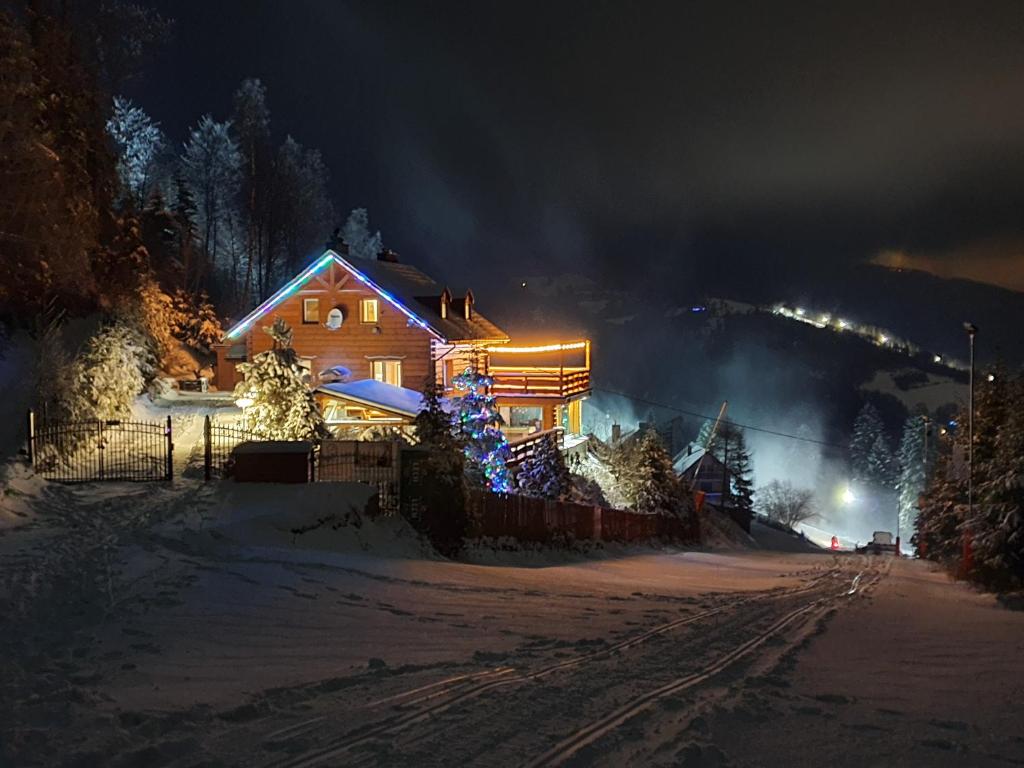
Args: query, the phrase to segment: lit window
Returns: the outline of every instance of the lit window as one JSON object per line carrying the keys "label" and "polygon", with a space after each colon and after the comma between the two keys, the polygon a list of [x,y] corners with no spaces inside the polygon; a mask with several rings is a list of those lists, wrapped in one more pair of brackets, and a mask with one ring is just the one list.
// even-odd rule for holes
{"label": "lit window", "polygon": [[441,297],[440,308],[440,315],[442,319],[446,319],[447,317],[448,304],[447,297],[444,293]]}
{"label": "lit window", "polygon": [[373,360],[372,364],[373,378],[378,381],[384,382],[396,386],[401,386],[402,380],[402,375],[401,360]]}
{"label": "lit window", "polygon": [[319,298],[305,298],[302,305],[303,309],[303,323],[319,323]]}
{"label": "lit window", "polygon": [[378,300],[374,298],[372,299],[364,299],[360,302],[361,312],[360,314],[362,323],[374,323],[378,322],[379,314],[379,307]]}

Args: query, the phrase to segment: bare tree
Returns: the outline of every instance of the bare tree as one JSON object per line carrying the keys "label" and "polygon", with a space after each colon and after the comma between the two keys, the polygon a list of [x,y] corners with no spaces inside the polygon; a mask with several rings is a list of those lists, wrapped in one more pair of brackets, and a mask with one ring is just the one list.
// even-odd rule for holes
{"label": "bare tree", "polygon": [[774,480],[757,490],[755,497],[756,510],[773,522],[780,523],[791,528],[797,524],[813,518],[817,515],[813,493],[810,489],[796,488],[788,481]]}

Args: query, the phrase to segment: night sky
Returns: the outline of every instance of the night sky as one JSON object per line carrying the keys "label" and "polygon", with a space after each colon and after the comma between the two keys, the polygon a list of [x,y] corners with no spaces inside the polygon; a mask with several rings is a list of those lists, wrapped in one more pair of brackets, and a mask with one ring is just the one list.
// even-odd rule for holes
{"label": "night sky", "polygon": [[320,148],[332,173],[331,188],[341,210],[365,204],[387,245],[429,268],[503,286],[535,272],[588,272],[601,279],[628,278],[663,287],[700,280],[721,284],[781,284],[793,273],[826,275],[839,266],[874,260],[1024,287],[1024,2],[747,4],[619,3],[246,2],[170,2],[158,7],[177,20],[175,37],[131,93],[178,142],[203,111],[227,118],[232,93],[244,76],[260,77],[267,86],[276,141],[290,133],[307,146]]}

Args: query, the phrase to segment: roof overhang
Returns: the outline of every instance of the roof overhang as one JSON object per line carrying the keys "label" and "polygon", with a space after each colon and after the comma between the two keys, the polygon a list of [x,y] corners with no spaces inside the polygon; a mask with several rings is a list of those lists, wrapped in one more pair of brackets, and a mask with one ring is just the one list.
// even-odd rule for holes
{"label": "roof overhang", "polygon": [[294,293],[319,272],[334,262],[387,301],[406,316],[412,324],[422,328],[440,341],[448,343],[443,334],[381,287],[346,259],[333,250],[327,250],[326,252],[270,297],[264,301],[224,334],[222,341],[236,339],[249,330],[256,321]]}

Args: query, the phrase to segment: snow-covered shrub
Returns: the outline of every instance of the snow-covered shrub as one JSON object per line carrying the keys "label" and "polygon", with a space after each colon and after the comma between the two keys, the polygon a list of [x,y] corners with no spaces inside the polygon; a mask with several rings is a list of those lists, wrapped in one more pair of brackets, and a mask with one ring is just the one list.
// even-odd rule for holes
{"label": "snow-covered shrub", "polygon": [[146,338],[134,325],[122,318],[100,328],[87,342],[85,348],[71,367],[71,381],[69,394],[61,409],[66,417],[72,420],[117,419],[130,415],[134,399],[145,388],[147,372],[152,372],[153,357]]}
{"label": "snow-covered shrub", "polygon": [[308,375],[299,364],[297,355],[292,346],[292,330],[281,318],[277,318],[271,327],[263,328],[274,340],[274,348],[255,356],[251,362],[240,364],[237,368],[245,378],[235,386],[235,397],[252,399],[252,404],[245,410],[250,429],[257,435],[267,440],[314,440],[327,436],[323,416],[308,385]]}

